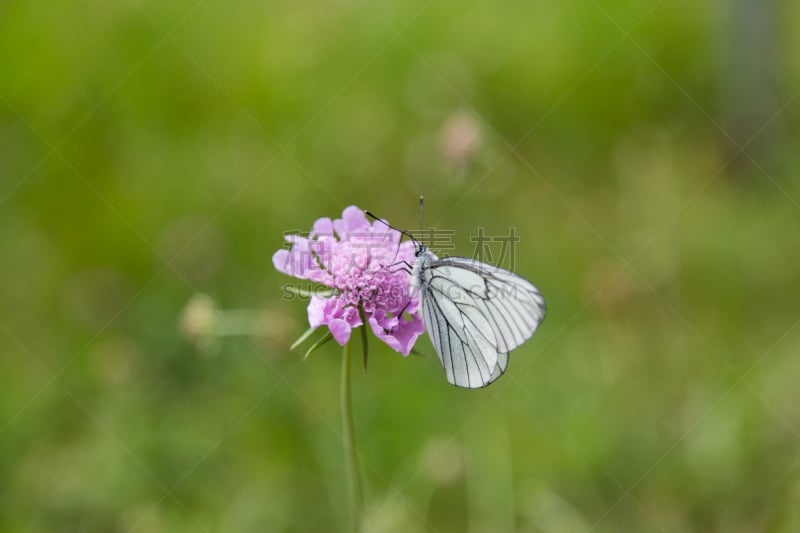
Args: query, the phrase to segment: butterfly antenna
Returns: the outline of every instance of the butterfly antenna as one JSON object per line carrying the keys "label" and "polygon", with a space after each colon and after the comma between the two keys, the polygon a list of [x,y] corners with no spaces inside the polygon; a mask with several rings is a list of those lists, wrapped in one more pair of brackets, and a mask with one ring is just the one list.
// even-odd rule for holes
{"label": "butterfly antenna", "polygon": [[418,246],[420,245],[419,241],[413,237],[410,233],[404,230],[395,227],[390,224],[382,219],[379,218],[366,209],[364,212],[366,215],[383,224],[389,228],[399,232],[406,236],[410,239]]}
{"label": "butterfly antenna", "polygon": [[423,210],[424,198],[421,194],[419,200],[419,222],[420,232],[421,238],[424,234],[423,217]]}

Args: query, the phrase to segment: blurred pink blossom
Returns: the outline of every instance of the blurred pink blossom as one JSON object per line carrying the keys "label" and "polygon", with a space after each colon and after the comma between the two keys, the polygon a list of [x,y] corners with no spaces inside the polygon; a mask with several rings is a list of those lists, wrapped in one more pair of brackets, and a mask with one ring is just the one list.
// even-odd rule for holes
{"label": "blurred pink blossom", "polygon": [[480,122],[471,114],[464,112],[457,112],[450,116],[442,127],[440,134],[440,144],[442,153],[446,162],[454,168],[463,172],[473,160],[481,146],[482,140],[482,130]]}

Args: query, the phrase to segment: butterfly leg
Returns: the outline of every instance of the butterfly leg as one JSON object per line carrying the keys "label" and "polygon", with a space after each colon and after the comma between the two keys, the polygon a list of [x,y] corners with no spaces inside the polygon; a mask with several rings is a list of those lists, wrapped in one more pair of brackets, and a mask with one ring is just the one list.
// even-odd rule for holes
{"label": "butterfly leg", "polygon": [[[403,308],[396,316],[401,319],[406,310],[409,306],[411,303],[411,299],[409,299],[405,306]],[[392,332],[394,332],[394,329],[397,329],[395,328],[393,328]]]}
{"label": "butterfly leg", "polygon": [[400,271],[404,271],[410,274],[413,268],[409,262],[405,261],[400,261],[387,265],[381,267],[386,269],[400,265],[404,265],[391,271],[390,269],[390,273],[395,273]]}

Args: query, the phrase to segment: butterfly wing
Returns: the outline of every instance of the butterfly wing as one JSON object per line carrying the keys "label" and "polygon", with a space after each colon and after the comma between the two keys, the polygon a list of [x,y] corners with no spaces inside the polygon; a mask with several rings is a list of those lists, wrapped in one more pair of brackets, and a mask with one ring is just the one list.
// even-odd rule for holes
{"label": "butterfly wing", "polygon": [[460,387],[477,388],[485,386],[497,379],[507,368],[509,352],[530,338],[544,318],[546,312],[543,298],[537,288],[527,280],[509,271],[466,258],[449,257],[428,261],[422,270],[421,297],[424,322],[450,383]]}

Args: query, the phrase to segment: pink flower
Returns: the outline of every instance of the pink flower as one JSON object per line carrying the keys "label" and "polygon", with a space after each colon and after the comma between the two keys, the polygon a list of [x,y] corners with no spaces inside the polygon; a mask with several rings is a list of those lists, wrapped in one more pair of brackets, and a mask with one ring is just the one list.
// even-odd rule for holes
{"label": "pink flower", "polygon": [[311,328],[326,325],[335,340],[342,346],[349,341],[353,329],[363,325],[362,316],[366,319],[374,334],[396,351],[408,356],[418,336],[425,330],[418,312],[419,299],[410,286],[409,274],[396,263],[403,261],[413,263],[415,256],[413,243],[408,241],[400,243],[401,234],[377,221],[370,223],[361,209],[351,205],[343,211],[341,219],[320,218],[315,222],[308,238],[289,234],[285,238],[290,245],[289,249],[278,250],[273,256],[273,263],[276,269],[286,274],[319,283],[333,289],[333,294],[328,297],[313,295],[307,309]]}

